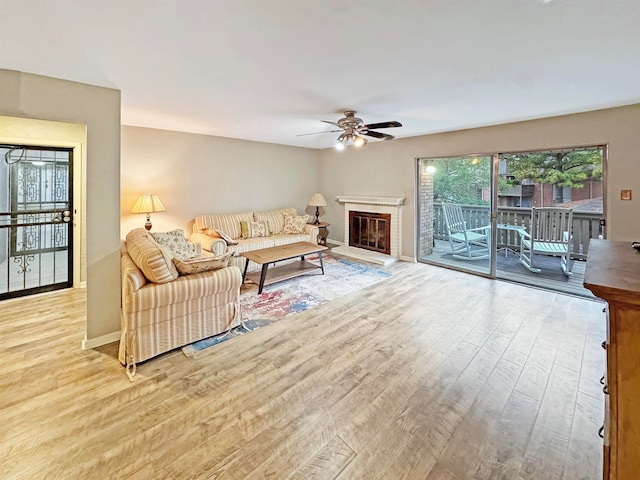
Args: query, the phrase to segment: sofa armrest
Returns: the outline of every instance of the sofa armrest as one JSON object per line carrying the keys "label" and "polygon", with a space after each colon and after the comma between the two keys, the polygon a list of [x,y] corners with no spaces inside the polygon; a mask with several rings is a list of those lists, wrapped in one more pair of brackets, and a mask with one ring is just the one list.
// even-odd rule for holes
{"label": "sofa armrest", "polygon": [[304,233],[309,235],[310,237],[310,242],[313,243],[317,243],[318,239],[319,232],[319,228],[315,225],[311,224],[306,224],[304,228]]}
{"label": "sofa armrest", "polygon": [[144,275],[135,264],[127,251],[125,242],[121,240],[121,257],[122,297],[123,301],[130,294],[138,290],[148,283],[148,281]]}
{"label": "sofa armrest", "polygon": [[225,241],[221,238],[212,236],[202,233],[191,233],[191,241],[195,243],[200,243],[203,249],[210,252],[214,253],[216,255],[220,255],[224,254],[227,250],[227,245]]}

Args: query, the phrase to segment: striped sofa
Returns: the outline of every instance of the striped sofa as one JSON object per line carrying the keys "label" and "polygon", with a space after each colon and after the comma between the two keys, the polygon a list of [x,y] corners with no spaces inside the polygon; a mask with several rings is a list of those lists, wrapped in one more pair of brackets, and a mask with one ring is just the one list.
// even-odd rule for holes
{"label": "striped sofa", "polygon": [[133,381],[137,363],[176,348],[226,331],[240,324],[240,298],[241,272],[235,265],[208,272],[179,276],[171,256],[157,244],[143,227],[130,232],[121,244],[122,299],[121,334],[119,349],[119,360],[126,368],[127,375]]}
{"label": "striped sofa", "polygon": [[[306,242],[317,243],[319,230],[317,226],[310,224],[305,224],[303,233],[297,234],[288,234],[284,232],[285,217],[289,215],[296,216],[296,208],[285,208],[281,209],[261,212],[249,212],[229,214],[213,214],[201,215],[195,218],[190,241],[200,243],[205,251],[212,252],[219,255],[228,250],[234,251],[235,255],[230,263],[244,269],[246,259],[237,255],[248,251],[300,242]],[[269,233],[267,237],[242,238],[241,221],[249,222],[260,221],[266,221],[269,228]],[[207,229],[214,229],[220,231],[238,243],[231,246],[222,238],[204,233]],[[260,270],[260,266],[249,261],[248,272]]]}

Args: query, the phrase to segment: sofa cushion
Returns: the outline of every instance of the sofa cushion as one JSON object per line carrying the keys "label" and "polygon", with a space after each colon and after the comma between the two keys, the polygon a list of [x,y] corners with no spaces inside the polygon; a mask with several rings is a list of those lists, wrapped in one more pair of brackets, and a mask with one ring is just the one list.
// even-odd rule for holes
{"label": "sofa cushion", "polygon": [[175,258],[183,261],[195,257],[201,253],[201,252],[197,245],[188,241],[185,236],[183,229],[176,229],[168,232],[151,232],[151,235],[158,244],[169,249],[173,253]]}
{"label": "sofa cushion", "polygon": [[127,250],[132,260],[150,282],[157,283],[165,283],[170,282],[178,278],[178,272],[172,261],[172,254],[164,249],[156,243],[148,231],[143,228],[139,228],[133,230],[127,234],[126,239]]}
{"label": "sofa cushion", "polygon": [[284,209],[274,210],[263,212],[257,212],[253,214],[256,221],[266,221],[269,227],[270,234],[279,234],[283,232],[285,215],[296,215],[296,211],[295,208],[286,208]]}
{"label": "sofa cushion", "polygon": [[269,236],[269,229],[266,221],[253,221],[249,222],[245,221],[240,221],[242,236],[243,239],[261,237],[265,237]]}
{"label": "sofa cushion", "polygon": [[228,246],[228,250],[234,252],[235,255],[242,253],[259,249],[268,248],[275,246],[274,239],[279,237],[277,236],[271,236],[267,237],[257,237],[246,239],[240,239],[236,245]]}
{"label": "sofa cushion", "polygon": [[306,225],[309,219],[309,215],[297,216],[289,215],[285,217],[283,233],[288,234],[300,234],[304,232],[305,225]]}
{"label": "sofa cushion", "polygon": [[234,255],[231,251],[219,256],[200,256],[189,259],[185,261],[175,258],[173,260],[179,273],[182,275],[187,275],[200,273],[219,269],[228,266],[230,258]]}

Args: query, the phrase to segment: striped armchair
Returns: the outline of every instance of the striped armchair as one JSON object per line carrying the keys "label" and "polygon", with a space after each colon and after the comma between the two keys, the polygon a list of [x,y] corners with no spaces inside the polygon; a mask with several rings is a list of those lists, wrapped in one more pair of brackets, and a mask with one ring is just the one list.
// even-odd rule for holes
{"label": "striped armchair", "polygon": [[122,301],[121,338],[119,349],[119,360],[126,368],[127,375],[133,381],[137,363],[182,346],[226,331],[240,324],[240,299],[241,271],[234,266],[192,275],[179,276],[172,262],[150,237],[149,233],[142,228],[133,230],[121,244]]}

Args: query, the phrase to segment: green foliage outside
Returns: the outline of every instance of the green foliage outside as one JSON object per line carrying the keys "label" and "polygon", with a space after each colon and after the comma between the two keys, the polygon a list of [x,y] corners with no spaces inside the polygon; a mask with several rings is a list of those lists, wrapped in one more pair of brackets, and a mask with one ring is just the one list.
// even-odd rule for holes
{"label": "green foliage outside", "polygon": [[[433,174],[434,194],[434,203],[457,203],[465,205],[490,205],[489,197],[483,199],[483,192],[487,196],[490,188],[491,164],[491,157],[452,157],[432,160],[431,164],[436,168]],[[511,189],[511,183],[499,178],[499,192]]]}
{"label": "green foliage outside", "polygon": [[[603,169],[602,152],[599,148],[558,153],[543,153],[502,154],[501,159],[506,162],[506,169],[509,179],[499,178],[498,183],[499,194],[509,191],[514,185],[520,185],[524,180],[542,184],[550,184],[560,187],[582,188],[585,181],[602,180]],[[433,174],[434,190],[434,202],[439,203],[457,203],[469,205],[489,205],[489,198],[483,198],[483,192],[486,196],[490,189],[491,157],[451,157],[431,160],[430,162],[436,169]]]}
{"label": "green foliage outside", "polygon": [[501,158],[506,161],[508,174],[513,176],[512,184],[517,185],[526,180],[530,180],[536,183],[551,184],[561,187],[582,188],[587,180],[602,180],[603,166],[601,149],[590,149],[560,153],[531,153],[502,155]]}

